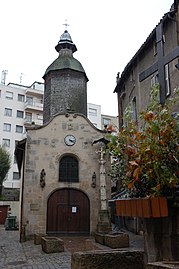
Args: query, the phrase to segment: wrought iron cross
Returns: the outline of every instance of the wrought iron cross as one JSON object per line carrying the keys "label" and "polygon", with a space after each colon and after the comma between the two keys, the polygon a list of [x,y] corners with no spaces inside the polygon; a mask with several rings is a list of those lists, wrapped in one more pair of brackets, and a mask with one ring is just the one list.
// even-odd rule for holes
{"label": "wrought iron cross", "polygon": [[68,28],[69,24],[67,24],[67,19],[65,19],[65,23],[63,25],[65,26],[65,30],[67,30],[67,26]]}

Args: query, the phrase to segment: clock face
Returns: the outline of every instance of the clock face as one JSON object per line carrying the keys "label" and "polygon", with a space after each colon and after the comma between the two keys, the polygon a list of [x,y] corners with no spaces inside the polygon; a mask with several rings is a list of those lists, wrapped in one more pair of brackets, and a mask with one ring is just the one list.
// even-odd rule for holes
{"label": "clock face", "polygon": [[64,139],[65,144],[69,146],[73,146],[76,142],[76,138],[72,135],[67,135]]}

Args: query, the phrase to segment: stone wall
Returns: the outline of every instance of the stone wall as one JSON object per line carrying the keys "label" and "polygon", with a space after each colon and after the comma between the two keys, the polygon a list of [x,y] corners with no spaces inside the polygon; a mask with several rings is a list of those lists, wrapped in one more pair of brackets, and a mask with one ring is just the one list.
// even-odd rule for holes
{"label": "stone wall", "polygon": [[77,252],[72,255],[71,268],[74,269],[110,269],[108,268],[115,269],[144,269],[144,253],[139,251],[119,251],[115,250],[117,251],[99,251]]}
{"label": "stone wall", "polygon": [[67,113],[68,111],[72,111],[75,113],[81,113],[87,117],[87,83],[86,79],[85,74],[72,70],[60,70],[58,71],[53,71],[46,79],[44,95],[44,123],[48,123],[49,119],[58,113]]}

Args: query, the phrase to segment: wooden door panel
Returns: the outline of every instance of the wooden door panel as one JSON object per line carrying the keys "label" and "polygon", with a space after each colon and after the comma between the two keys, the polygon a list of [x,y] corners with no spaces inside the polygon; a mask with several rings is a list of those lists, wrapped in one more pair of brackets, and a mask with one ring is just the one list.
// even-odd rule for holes
{"label": "wooden door panel", "polygon": [[8,206],[0,206],[0,225],[4,225],[5,223],[6,217],[7,219]]}
{"label": "wooden door panel", "polygon": [[56,191],[50,196],[48,201],[47,218],[47,233],[84,233],[89,234],[90,228],[90,219],[89,200],[87,196],[82,192],[78,190],[74,189],[61,189]]}
{"label": "wooden door panel", "polygon": [[61,231],[68,232],[68,221],[69,209],[67,204],[58,204],[56,208],[57,209],[56,214],[56,231]]}

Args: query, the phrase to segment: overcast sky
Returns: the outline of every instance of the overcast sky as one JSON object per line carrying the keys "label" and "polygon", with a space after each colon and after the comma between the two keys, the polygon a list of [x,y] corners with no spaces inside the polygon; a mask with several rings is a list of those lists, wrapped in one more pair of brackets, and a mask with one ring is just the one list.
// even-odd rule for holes
{"label": "overcast sky", "polygon": [[80,61],[86,72],[89,81],[87,85],[88,95],[88,102],[101,105],[102,114],[117,115],[117,95],[113,92],[116,85],[116,76],[119,71],[121,74],[124,68],[152,31],[166,12],[168,12],[174,0],[112,0],[110,1],[104,0],[19,0],[0,0],[0,29],[1,33],[0,50],[0,73],[4,70],[8,70],[8,74],[6,78],[6,84],[12,82],[29,86],[35,81],[43,82],[42,76],[44,75],[46,68],[59,56],[54,47],[55,47],[65,29],[65,20],[67,19],[69,33],[78,50],[74,53],[74,57]]}

